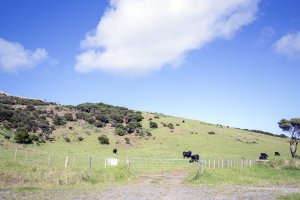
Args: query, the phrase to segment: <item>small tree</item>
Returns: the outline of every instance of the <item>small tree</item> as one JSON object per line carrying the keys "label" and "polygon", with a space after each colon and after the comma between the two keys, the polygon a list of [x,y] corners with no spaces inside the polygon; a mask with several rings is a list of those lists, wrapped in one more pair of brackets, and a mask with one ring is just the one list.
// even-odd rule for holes
{"label": "small tree", "polygon": [[110,144],[109,140],[107,136],[103,134],[104,135],[99,136],[98,139],[101,144]]}
{"label": "small tree", "polygon": [[72,113],[67,113],[64,115],[64,119],[67,121],[73,121],[74,120],[73,117]]}
{"label": "small tree", "polygon": [[278,121],[279,126],[284,132],[288,132],[290,135],[291,136],[290,141],[290,152],[292,156],[292,158],[294,158],[296,157],[297,147],[298,144],[300,139],[300,118],[294,118],[290,120],[282,119],[279,123]]}
{"label": "small tree", "polygon": [[158,128],[158,126],[156,122],[152,121],[149,122],[150,128]]}
{"label": "small tree", "polygon": [[64,118],[57,115],[55,115],[53,119],[53,124],[56,125],[65,125],[66,123],[64,120]]}
{"label": "small tree", "polygon": [[21,130],[17,130],[14,134],[14,138],[17,143],[24,144],[28,144],[32,142],[32,141],[30,137],[30,136],[26,130],[19,129]]}

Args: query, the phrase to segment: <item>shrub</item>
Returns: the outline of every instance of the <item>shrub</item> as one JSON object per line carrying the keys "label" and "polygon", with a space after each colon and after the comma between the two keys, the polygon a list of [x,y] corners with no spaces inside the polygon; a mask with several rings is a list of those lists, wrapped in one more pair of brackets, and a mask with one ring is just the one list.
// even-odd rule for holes
{"label": "shrub", "polygon": [[32,105],[27,105],[26,109],[29,111],[31,111],[35,110],[35,107]]}
{"label": "shrub", "polygon": [[171,123],[170,122],[167,126],[169,127],[167,128],[174,129],[174,125]]}
{"label": "shrub", "polygon": [[120,136],[124,136],[126,133],[126,131],[125,130],[120,128],[116,128],[115,131],[116,134]]}
{"label": "shrub", "polygon": [[160,118],[157,114],[156,116],[155,114],[154,119],[159,119]]}
{"label": "shrub", "polygon": [[101,128],[104,127],[104,123],[99,121],[96,121],[94,124],[94,126],[99,127],[97,128]]}
{"label": "shrub", "polygon": [[94,119],[95,118],[91,116],[85,119],[85,122],[86,120],[89,124],[93,124],[97,121]]}
{"label": "shrub", "polygon": [[130,139],[127,137],[125,137],[125,140],[126,144],[130,144]]}
{"label": "shrub", "polygon": [[4,137],[4,138],[8,140],[12,137],[9,135],[5,134]]}
{"label": "shrub", "polygon": [[98,114],[95,116],[96,120],[97,120],[104,123],[108,123],[108,119],[105,115],[99,114]]}
{"label": "shrub", "polygon": [[64,115],[64,119],[67,121],[73,121],[73,117],[72,113],[67,113]]}
{"label": "shrub", "polygon": [[57,115],[55,115],[53,119],[53,124],[55,125],[59,125],[57,126],[61,125],[65,125],[66,123],[64,120],[64,118]]}
{"label": "shrub", "polygon": [[12,124],[6,120],[4,122],[3,120],[3,124],[2,122],[4,128],[10,130],[12,126]]}
{"label": "shrub", "polygon": [[177,123],[176,126],[180,126],[181,125]]}
{"label": "shrub", "polygon": [[185,120],[183,120],[182,123],[185,123]]}
{"label": "shrub", "polygon": [[78,139],[78,141],[83,141],[85,139],[83,137],[79,136]]}
{"label": "shrub", "polygon": [[29,135],[29,136],[32,141],[39,141],[39,137],[37,135],[33,134]]}
{"label": "shrub", "polygon": [[158,128],[158,126],[156,122],[151,121],[149,122],[150,128]]}
{"label": "shrub", "polygon": [[125,129],[128,133],[132,133],[137,129],[142,127],[141,123],[137,122],[130,122],[126,125]]}
{"label": "shrub", "polygon": [[148,131],[146,133],[148,137],[151,137],[152,135],[152,133]]}
{"label": "shrub", "polygon": [[108,137],[104,134],[102,134],[102,135],[98,137],[99,142],[102,144],[110,144]]}
{"label": "shrub", "polygon": [[14,138],[17,143],[24,144],[28,144],[32,142],[32,141],[30,137],[30,136],[26,130],[18,129],[20,130],[17,130],[14,134]]}
{"label": "shrub", "polygon": [[215,135],[215,132],[213,131],[209,131],[208,134],[211,135]]}
{"label": "shrub", "polygon": [[64,136],[64,141],[68,143],[71,142],[70,138],[66,136],[65,138]]}
{"label": "shrub", "polygon": [[150,118],[147,120],[151,121],[154,119]]}

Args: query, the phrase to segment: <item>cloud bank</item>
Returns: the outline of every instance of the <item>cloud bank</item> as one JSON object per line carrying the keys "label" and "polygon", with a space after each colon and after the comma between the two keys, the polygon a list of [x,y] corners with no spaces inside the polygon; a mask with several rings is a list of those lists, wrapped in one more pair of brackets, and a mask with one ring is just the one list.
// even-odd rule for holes
{"label": "cloud bank", "polygon": [[287,34],[283,36],[277,41],[275,42],[274,47],[276,52],[281,55],[285,56],[289,59],[295,59],[300,58],[300,31],[294,34]]}
{"label": "cloud bank", "polygon": [[0,70],[7,72],[13,72],[13,73],[17,72],[21,70],[32,68],[36,66],[46,59],[47,57],[47,52],[45,49],[41,49],[39,48],[34,51],[28,50],[30,49],[26,49],[20,44],[15,42],[11,42],[6,40],[2,38],[0,38]]}
{"label": "cloud bank", "polygon": [[88,72],[96,70],[100,70],[116,74],[139,75],[158,70],[165,65],[171,65],[180,63],[186,53],[192,50],[198,49],[210,42],[218,38],[229,39],[242,27],[252,22],[255,18],[258,7],[259,0],[162,0],[110,0],[110,6],[100,20],[95,30],[89,32],[81,42],[82,52],[77,55],[75,69],[80,72]]}

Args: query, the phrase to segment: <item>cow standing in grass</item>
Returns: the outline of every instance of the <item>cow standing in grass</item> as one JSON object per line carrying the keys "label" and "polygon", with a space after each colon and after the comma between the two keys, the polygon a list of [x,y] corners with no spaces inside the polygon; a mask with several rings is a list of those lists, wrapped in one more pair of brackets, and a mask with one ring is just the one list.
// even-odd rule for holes
{"label": "cow standing in grass", "polygon": [[189,162],[191,163],[195,162],[199,162],[199,160],[200,158],[198,154],[193,155],[191,156],[191,160]]}
{"label": "cow standing in grass", "polygon": [[117,153],[117,149],[115,149],[117,148],[113,149],[113,153],[116,154]]}
{"label": "cow standing in grass", "polygon": [[183,154],[183,158],[190,158],[192,154],[192,152],[190,151],[186,151],[185,153],[185,151],[181,154]]}

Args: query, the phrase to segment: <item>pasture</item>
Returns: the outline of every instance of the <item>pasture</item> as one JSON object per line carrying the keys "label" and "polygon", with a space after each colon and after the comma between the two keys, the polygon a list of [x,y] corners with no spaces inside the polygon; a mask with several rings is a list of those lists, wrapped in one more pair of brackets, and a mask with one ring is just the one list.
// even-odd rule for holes
{"label": "pasture", "polygon": [[[108,126],[104,128],[97,128],[91,125],[72,122],[56,130],[52,134],[55,138],[54,142],[49,142],[39,145],[34,144],[22,145],[6,139],[0,133],[1,173],[1,187],[8,186],[18,187],[29,186],[37,186],[42,188],[83,185],[91,187],[96,185],[105,186],[122,183],[134,180],[141,175],[150,173],[157,174],[164,172],[184,169],[192,173],[198,169],[198,163],[189,164],[187,159],[183,161],[182,152],[189,150],[200,155],[200,159],[213,160],[256,160],[261,152],[266,152],[273,160],[275,151],[281,153],[280,159],[290,159],[288,139],[269,136],[224,126],[219,126],[198,121],[176,117],[161,115],[155,118],[158,114],[143,113],[145,119],[142,123],[144,129],[152,134],[143,137],[134,135],[116,136],[112,128]],[[213,184],[219,181],[214,178],[214,174],[230,176],[234,175],[243,177],[241,170],[227,169],[217,169],[205,172],[204,177],[208,178],[204,183]],[[105,168],[105,158],[116,158],[120,160],[120,166]],[[106,134],[110,141],[110,145],[101,145],[97,138],[102,134]],[[266,170],[261,168],[245,169],[246,174],[257,173]],[[158,124],[158,128],[150,130],[149,123],[149,117]],[[130,171],[126,166],[125,159],[132,159]],[[174,130],[163,126],[170,123],[174,124]],[[68,156],[68,167],[65,171],[65,160]],[[63,140],[66,136],[70,138],[70,143]],[[117,155],[112,152],[114,148],[118,149]],[[79,136],[85,138],[81,141],[76,140]],[[198,180],[189,182],[198,183]],[[67,127],[73,126],[71,130]],[[129,138],[127,143],[125,137]],[[147,166],[142,164],[148,162]],[[250,181],[244,183],[255,183]],[[207,134],[213,132],[216,134]],[[285,182],[284,178],[281,183]]]}

